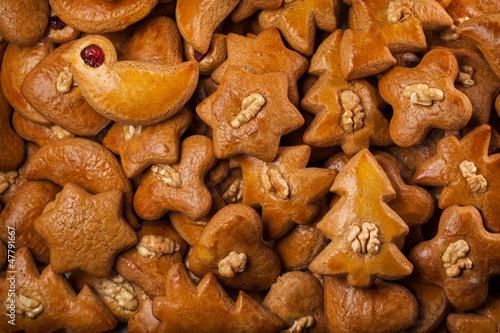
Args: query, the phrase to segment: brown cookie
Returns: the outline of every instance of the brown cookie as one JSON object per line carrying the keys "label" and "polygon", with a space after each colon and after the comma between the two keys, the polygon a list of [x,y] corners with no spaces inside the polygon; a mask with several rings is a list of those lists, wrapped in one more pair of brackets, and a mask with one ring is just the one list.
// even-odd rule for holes
{"label": "brown cookie", "polygon": [[252,291],[266,290],[276,279],[280,273],[280,262],[276,252],[263,243],[262,238],[263,226],[259,214],[247,205],[237,204],[231,204],[218,211],[205,227],[198,241],[193,248],[189,256],[189,269],[196,275],[202,277],[209,273],[213,273],[223,285],[239,290]]}
{"label": "brown cookie", "polygon": [[141,224],[141,229],[137,231],[138,242],[136,246],[118,255],[116,259],[115,266],[116,271],[128,281],[137,285],[151,298],[165,294],[165,277],[170,267],[177,263],[183,263],[183,258],[187,249],[187,245],[171,226],[165,221],[146,221]]}
{"label": "brown cookie", "polygon": [[133,285],[135,290],[137,290],[139,305],[136,311],[133,315],[128,322],[127,327],[127,333],[155,333],[160,331],[161,322],[157,318],[153,316],[152,309],[153,300],[149,297],[137,286]]}
{"label": "brown cookie", "polygon": [[12,115],[12,125],[17,134],[23,139],[39,146],[44,146],[62,139],[74,137],[74,134],[71,133],[58,126],[51,123],[48,125],[41,125],[25,118],[18,112],[14,111]]}
{"label": "brown cookie", "polygon": [[[4,173],[13,171],[23,162],[26,153],[25,144],[21,138],[13,129],[11,125],[11,116],[12,112],[9,104],[0,89],[0,173],[4,174]],[[0,186],[0,194],[4,192],[7,188],[3,179]]]}
{"label": "brown cookie", "polygon": [[240,22],[249,17],[259,10],[264,9],[274,9],[280,7],[282,3],[282,0],[241,0],[232,12],[231,11],[230,17],[233,22]]}
{"label": "brown cookie", "polygon": [[105,277],[109,275],[113,266],[116,255],[134,245],[137,241],[137,237],[131,227],[122,217],[123,193],[119,190],[113,190],[93,195],[74,184],[68,182],[56,198],[33,223],[36,231],[45,239],[50,250],[50,264],[54,272],[65,273],[78,269],[97,277]]}
{"label": "brown cookie", "polygon": [[2,0],[0,3],[0,11],[3,15],[0,15],[0,35],[10,43],[18,45],[30,45],[34,44],[42,38],[47,30],[49,15],[49,8],[48,1],[30,0],[22,0],[16,1]]}
{"label": "brown cookie", "polygon": [[214,33],[212,36],[211,43],[209,49],[204,53],[199,52],[184,39],[184,53],[187,59],[188,60],[195,61],[198,63],[200,74],[205,75],[210,75],[225,61],[227,57],[226,42],[226,36],[222,34]]}
{"label": "brown cookie", "polygon": [[62,21],[52,10],[50,13],[48,30],[45,37],[48,42],[57,43],[62,44],[60,43],[65,43],[72,40],[77,38],[80,34],[80,32],[71,26]]}

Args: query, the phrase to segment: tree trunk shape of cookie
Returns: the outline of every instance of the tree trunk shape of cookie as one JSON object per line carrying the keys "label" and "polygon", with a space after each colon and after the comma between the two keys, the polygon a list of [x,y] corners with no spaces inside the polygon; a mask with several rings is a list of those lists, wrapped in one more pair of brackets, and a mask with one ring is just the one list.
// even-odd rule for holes
{"label": "tree trunk shape of cookie", "polygon": [[369,287],[377,277],[382,279],[395,280],[409,275],[412,270],[412,265],[399,250],[396,244],[400,245],[404,237],[408,232],[408,228],[404,222],[386,203],[394,197],[395,193],[388,179],[383,170],[368,150],[364,149],[352,158],[338,175],[331,189],[342,197],[339,200],[318,224],[318,228],[332,241],[309,266],[310,271],[325,275],[346,276],[351,285],[359,287]]}
{"label": "tree trunk shape of cookie", "polygon": [[[198,66],[194,61],[186,62],[179,65],[169,66],[139,61],[117,61],[116,51],[112,43],[104,37],[96,35],[91,35],[77,41],[73,47],[62,57],[70,63],[73,77],[86,100],[95,110],[107,118],[114,120],[120,123],[135,125],[150,125],[169,118],[176,114],[189,99],[195,90],[198,79]],[[99,52],[99,58],[93,59],[89,55],[96,57]],[[101,51],[104,55],[101,63]]]}

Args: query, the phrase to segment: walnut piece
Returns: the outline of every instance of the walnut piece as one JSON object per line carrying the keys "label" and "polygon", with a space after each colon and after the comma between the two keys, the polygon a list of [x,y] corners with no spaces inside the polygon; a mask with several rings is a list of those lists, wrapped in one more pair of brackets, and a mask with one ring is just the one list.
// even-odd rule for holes
{"label": "walnut piece", "polygon": [[451,26],[447,28],[442,30],[440,33],[440,38],[445,41],[449,42],[451,41],[455,41],[461,38],[456,32],[459,25],[463,22],[469,19],[468,17],[463,17],[465,18],[459,18],[454,20],[454,22]]}
{"label": "walnut piece", "polygon": [[362,105],[361,100],[357,94],[349,90],[345,90],[340,93],[340,103],[344,111],[341,117],[341,128],[347,133],[352,133],[363,127],[363,120],[365,116],[363,111],[364,109]]}
{"label": "walnut piece", "polygon": [[352,250],[356,253],[367,254],[376,254],[379,250],[380,242],[378,239],[378,229],[374,223],[364,222],[361,228],[358,226],[353,226],[348,236],[348,240],[351,244]]}
{"label": "walnut piece", "polygon": [[240,111],[236,116],[230,123],[232,127],[236,129],[240,127],[244,124],[248,122],[255,117],[265,103],[264,97],[259,93],[253,93],[243,99]]}
{"label": "walnut piece", "polygon": [[133,136],[142,133],[143,129],[143,126],[124,125],[123,128],[125,141],[129,141]]}
{"label": "walnut piece", "polygon": [[63,128],[56,125],[55,125],[51,127],[51,130],[53,134],[57,139],[61,140],[65,138],[74,137],[76,136]]}
{"label": "walnut piece", "polygon": [[444,92],[439,89],[430,87],[426,84],[419,83],[407,86],[406,86],[403,93],[403,97],[404,97],[410,100],[412,104],[416,104],[426,106],[431,106],[433,101],[442,101],[444,98]]}
{"label": "walnut piece", "polygon": [[285,330],[282,330],[282,333],[301,333],[307,331],[307,328],[312,328],[310,327],[314,326],[315,322],[314,318],[311,316],[306,316],[308,317],[303,317],[299,319],[294,322],[293,326]]}
{"label": "walnut piece", "polygon": [[17,315],[24,315],[31,319],[33,319],[37,316],[44,311],[44,307],[42,303],[34,298],[32,298],[19,294],[16,298],[15,305],[16,311],[15,309]]}
{"label": "walnut piece", "polygon": [[222,197],[226,204],[230,204],[234,203],[241,202],[243,194],[243,182],[241,178],[236,178],[231,184],[222,195]]}
{"label": "walnut piece", "polygon": [[101,285],[102,291],[106,296],[111,298],[118,303],[118,306],[126,310],[132,311],[136,310],[139,304],[136,293],[130,283],[125,280],[121,275],[116,275],[101,280]]}
{"label": "walnut piece", "polygon": [[68,93],[71,89],[73,85],[73,76],[68,66],[67,66],[63,68],[63,69],[58,75],[56,79],[56,88],[58,92],[64,94]]}
{"label": "walnut piece", "polygon": [[16,171],[11,171],[7,172],[0,172],[0,194],[6,191],[10,185],[14,183],[17,176],[18,176],[18,172]]}
{"label": "walnut piece", "polygon": [[230,278],[234,277],[236,273],[244,271],[247,261],[247,257],[245,253],[239,253],[232,251],[224,258],[218,262],[218,271],[220,275],[226,277]]}
{"label": "walnut piece", "polygon": [[443,262],[443,267],[446,268],[446,275],[452,278],[460,275],[462,269],[468,269],[472,268],[472,262],[470,258],[466,257],[470,249],[468,243],[464,240],[458,240],[448,246],[441,258]]}
{"label": "walnut piece", "polygon": [[154,175],[159,179],[163,181],[166,185],[171,186],[177,188],[181,187],[181,180],[180,175],[177,170],[170,165],[162,164],[152,165],[151,169]]}
{"label": "walnut piece", "polygon": [[485,178],[481,175],[476,175],[477,168],[473,162],[465,160],[460,163],[459,168],[468,185],[470,189],[473,193],[485,193],[487,186],[487,182]]}
{"label": "walnut piece", "polygon": [[411,9],[413,2],[409,0],[394,0],[389,2],[387,10],[387,18],[389,22],[394,23],[402,22],[411,15]]}
{"label": "walnut piece", "polygon": [[136,246],[139,254],[144,257],[152,259],[161,257],[164,254],[171,254],[175,252],[175,251],[179,251],[180,247],[178,243],[171,239],[165,237],[153,235],[147,235],[142,237],[138,244]]}
{"label": "walnut piece", "polygon": [[471,66],[465,65],[467,66],[459,66],[459,72],[455,81],[456,82],[461,84],[467,87],[470,87],[475,84],[475,81],[471,79],[474,71],[474,68]]}
{"label": "walnut piece", "polygon": [[283,200],[287,199],[290,193],[290,189],[288,184],[282,175],[278,170],[274,169],[269,169],[268,173],[261,175],[261,182],[265,190],[269,191],[274,192]]}

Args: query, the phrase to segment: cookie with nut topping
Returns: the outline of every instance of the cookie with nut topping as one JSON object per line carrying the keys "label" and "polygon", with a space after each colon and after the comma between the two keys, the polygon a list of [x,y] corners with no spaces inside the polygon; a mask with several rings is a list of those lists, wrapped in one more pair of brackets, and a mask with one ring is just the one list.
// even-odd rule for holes
{"label": "cookie with nut topping", "polygon": [[49,17],[49,24],[46,36],[47,41],[54,43],[62,44],[77,38],[80,34],[80,32],[71,26],[67,24],[62,20],[51,10]]}
{"label": "cookie with nut topping", "polygon": [[414,265],[414,277],[422,282],[435,284],[443,288],[448,299],[455,308],[465,311],[475,309],[484,302],[488,293],[488,282],[491,276],[500,274],[500,235],[488,232],[484,229],[482,219],[478,210],[472,206],[458,206],[454,205],[444,210],[440,218],[438,232],[435,238],[418,244],[410,251],[409,258]]}
{"label": "cookie with nut topping", "polygon": [[301,101],[301,105],[306,111],[316,116],[304,133],[304,142],[313,146],[326,147],[340,145],[346,154],[353,155],[364,148],[368,148],[370,145],[385,146],[392,144],[389,133],[389,122],[380,111],[384,103],[377,91],[367,80],[357,80],[345,81],[340,72],[340,45],[343,33],[340,29],[330,35],[317,49],[312,59],[308,72],[320,77],[315,83]]}
{"label": "cookie with nut topping", "polygon": [[493,232],[500,232],[500,209],[498,203],[498,190],[500,183],[498,178],[500,163],[500,154],[488,155],[489,146],[491,137],[491,127],[485,124],[477,127],[460,140],[453,135],[447,136],[438,142],[436,155],[419,167],[413,177],[415,183],[428,186],[444,187],[439,198],[438,205],[442,209],[455,205],[473,205],[481,212],[486,229]]}
{"label": "cookie with nut topping", "polygon": [[221,160],[241,154],[246,154],[268,162],[274,159],[278,151],[279,141],[282,136],[302,126],[304,119],[300,113],[289,100],[287,94],[287,77],[285,73],[279,72],[257,75],[237,67],[230,67],[226,72],[216,92],[203,101],[195,109],[200,118],[213,129],[214,154]]}
{"label": "cookie with nut topping", "polygon": [[44,146],[62,139],[75,137],[75,135],[60,127],[51,123],[48,125],[41,125],[36,123],[21,116],[19,112],[14,111],[12,115],[12,125],[17,134],[23,139],[39,146]]}
{"label": "cookie with nut topping", "polygon": [[395,144],[402,147],[408,147],[418,144],[423,141],[430,129],[437,128],[449,131],[458,130],[464,127],[472,116],[472,106],[468,97],[454,87],[454,83],[458,73],[458,64],[456,58],[450,51],[443,49],[433,49],[425,55],[419,65],[414,68],[408,68],[396,66],[382,76],[379,82],[379,90],[382,98],[392,106],[394,113],[390,123],[390,135]]}

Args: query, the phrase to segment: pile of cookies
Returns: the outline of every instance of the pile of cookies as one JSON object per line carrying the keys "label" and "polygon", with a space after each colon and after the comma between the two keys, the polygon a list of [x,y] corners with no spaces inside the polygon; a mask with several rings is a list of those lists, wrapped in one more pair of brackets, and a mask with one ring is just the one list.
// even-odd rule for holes
{"label": "pile of cookies", "polygon": [[500,331],[500,177],[500,1],[481,0],[181,0],[0,0],[0,318],[0,332],[106,332],[121,328],[130,332],[496,332]]}

